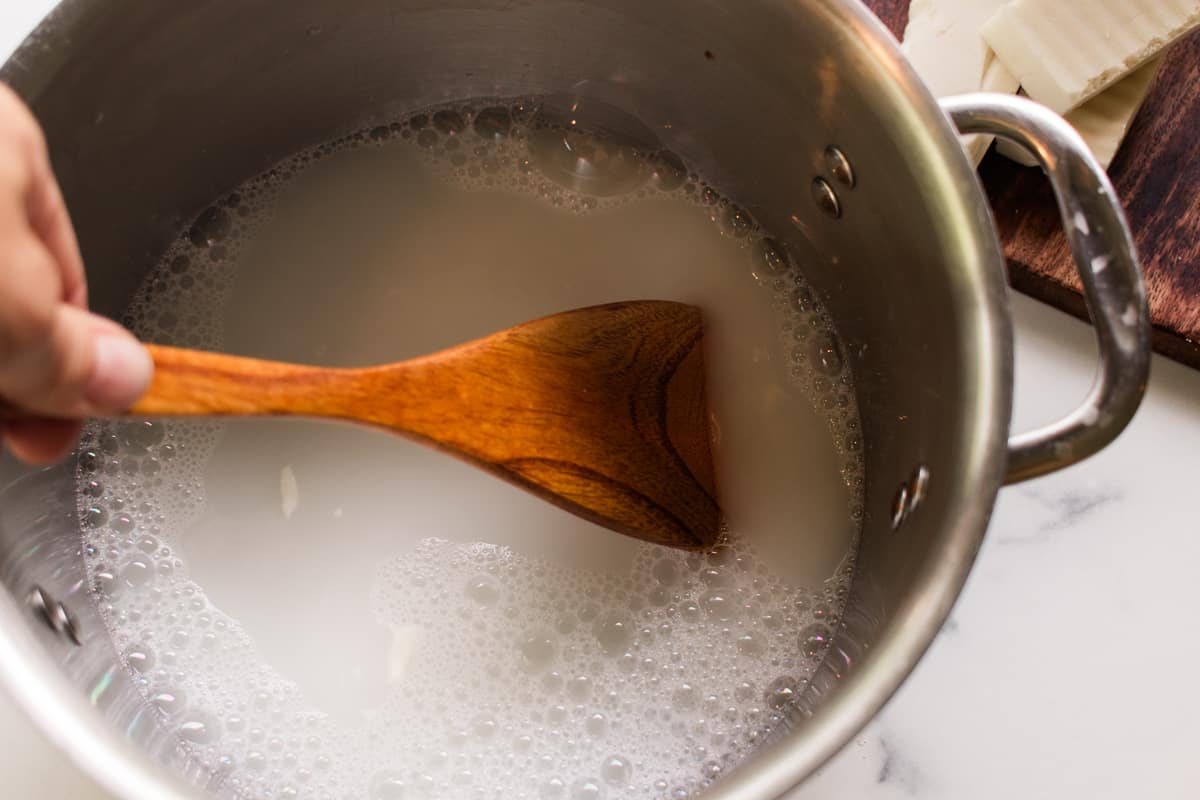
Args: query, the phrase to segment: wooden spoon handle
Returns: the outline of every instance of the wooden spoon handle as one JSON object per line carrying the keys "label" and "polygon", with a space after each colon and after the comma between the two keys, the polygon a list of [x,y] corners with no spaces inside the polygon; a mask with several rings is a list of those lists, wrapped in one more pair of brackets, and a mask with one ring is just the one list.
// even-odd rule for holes
{"label": "wooden spoon handle", "polygon": [[343,371],[333,369],[312,367],[157,345],[147,345],[156,367],[150,388],[128,413],[134,416],[192,416],[320,414],[323,406],[321,399]]}

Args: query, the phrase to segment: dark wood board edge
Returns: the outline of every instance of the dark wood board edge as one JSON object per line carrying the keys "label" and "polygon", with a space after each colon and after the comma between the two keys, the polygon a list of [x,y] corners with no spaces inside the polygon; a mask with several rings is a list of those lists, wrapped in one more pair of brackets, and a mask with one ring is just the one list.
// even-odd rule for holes
{"label": "dark wood board edge", "polygon": [[[1009,283],[1015,290],[1053,306],[1085,322],[1091,321],[1082,293],[1034,270],[1013,269],[1013,263],[1010,259]],[[1197,358],[1197,343],[1188,341],[1173,331],[1152,326],[1152,347],[1156,352],[1187,365],[1200,368],[1200,362]]]}

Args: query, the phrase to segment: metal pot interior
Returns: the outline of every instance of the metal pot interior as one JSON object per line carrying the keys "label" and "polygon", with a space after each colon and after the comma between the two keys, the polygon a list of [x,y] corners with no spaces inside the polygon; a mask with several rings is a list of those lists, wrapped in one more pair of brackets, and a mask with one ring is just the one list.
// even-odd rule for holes
{"label": "metal pot interior", "polygon": [[[866,515],[852,601],[829,656],[782,734],[712,790],[712,797],[772,797],[798,782],[847,741],[883,703],[916,662],[948,612],[977,550],[1002,474],[1011,389],[1010,338],[999,251],[980,189],[946,121],[880,26],[855,4],[817,0],[722,2],[415,0],[366,0],[337,4],[314,0],[220,0],[183,6],[146,0],[64,2],[4,68],[3,76],[27,98],[43,124],[87,261],[94,307],[115,316],[168,241],[212,199],[303,146],[438,102],[484,96],[554,95],[595,109],[616,108],[645,125],[630,135],[651,136],[683,156],[793,248],[836,319],[857,379],[866,453]],[[70,466],[33,473],[6,459],[0,472],[0,575],[6,591],[0,603],[0,674],[43,727],[117,796],[166,797],[166,786],[216,787],[220,779],[190,764],[134,691],[87,596]],[[810,184],[828,173],[824,153],[828,145],[840,147],[855,168],[856,188],[837,185],[842,215],[834,220],[814,203]],[[35,585],[66,604],[78,620],[81,647],[54,633],[25,600]],[[930,476],[919,510],[893,531],[892,506],[897,489],[922,465]]]}

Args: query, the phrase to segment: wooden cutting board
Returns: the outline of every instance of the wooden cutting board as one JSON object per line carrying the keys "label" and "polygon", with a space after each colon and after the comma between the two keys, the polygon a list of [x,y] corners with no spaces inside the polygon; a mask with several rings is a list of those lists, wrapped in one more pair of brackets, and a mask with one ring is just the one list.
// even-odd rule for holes
{"label": "wooden cutting board", "polygon": [[[1168,53],[1154,85],[1108,172],[1123,204],[1138,247],[1149,299],[1156,351],[1200,369],[1200,90],[1200,31],[1177,43]],[[980,173],[990,197],[1009,266],[1011,283],[1017,289],[1082,318],[1087,318],[1078,278],[1068,252],[1051,191],[1040,170],[1021,167],[991,151],[980,166]],[[899,39],[908,21],[909,0],[863,0]]]}

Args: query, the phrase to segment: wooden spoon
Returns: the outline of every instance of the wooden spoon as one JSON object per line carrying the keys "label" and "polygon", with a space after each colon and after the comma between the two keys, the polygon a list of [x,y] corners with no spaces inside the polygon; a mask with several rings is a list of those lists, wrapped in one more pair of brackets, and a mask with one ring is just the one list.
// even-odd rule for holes
{"label": "wooden spoon", "polygon": [[355,370],[294,365],[150,344],[156,368],[151,387],[128,413],[139,416],[293,415],[348,420],[383,428],[456,455],[579,516],[616,531],[653,542],[689,549],[712,545],[719,533],[720,513],[715,496],[708,413],[705,396],[702,317],[699,308],[674,302],[645,301],[602,305],[549,316],[432,355],[387,365]]}

